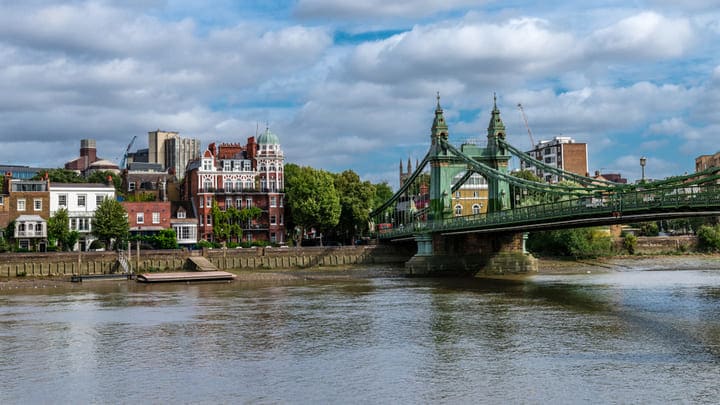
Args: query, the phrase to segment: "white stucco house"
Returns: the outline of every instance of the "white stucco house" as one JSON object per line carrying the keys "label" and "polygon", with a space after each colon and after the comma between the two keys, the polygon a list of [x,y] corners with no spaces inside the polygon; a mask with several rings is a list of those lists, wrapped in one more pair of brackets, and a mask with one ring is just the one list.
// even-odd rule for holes
{"label": "white stucco house", "polygon": [[80,234],[80,238],[73,250],[79,250],[83,251],[88,250],[92,242],[96,239],[92,234],[92,221],[97,207],[101,204],[104,199],[115,199],[115,188],[111,185],[96,183],[55,183],[51,182],[49,187],[50,195],[50,216],[52,217],[59,210],[65,208],[68,212],[70,230],[77,230]]}

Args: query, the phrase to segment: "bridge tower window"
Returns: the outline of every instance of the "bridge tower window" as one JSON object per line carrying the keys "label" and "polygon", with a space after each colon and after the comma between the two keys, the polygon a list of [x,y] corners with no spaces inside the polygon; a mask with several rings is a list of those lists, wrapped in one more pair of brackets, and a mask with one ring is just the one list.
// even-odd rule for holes
{"label": "bridge tower window", "polygon": [[472,207],[472,211],[473,215],[477,215],[480,214],[481,210],[481,205],[479,204],[474,204]]}
{"label": "bridge tower window", "polygon": [[455,207],[455,215],[457,216],[461,216],[463,211],[463,208],[461,204],[457,204]]}

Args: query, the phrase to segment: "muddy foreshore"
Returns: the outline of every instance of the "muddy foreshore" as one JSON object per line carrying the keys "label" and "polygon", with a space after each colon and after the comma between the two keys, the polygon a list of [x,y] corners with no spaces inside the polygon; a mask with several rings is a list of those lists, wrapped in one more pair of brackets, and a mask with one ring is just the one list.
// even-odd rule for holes
{"label": "muddy foreshore", "polygon": [[[516,279],[523,279],[529,276],[549,274],[584,274],[626,271],[659,270],[695,270],[699,269],[720,270],[720,255],[687,254],[689,255],[627,256],[619,256],[589,260],[580,260],[549,258],[538,258],[538,273],[503,276],[492,276],[487,278]],[[316,280],[355,279],[383,277],[403,277],[404,268],[400,266],[335,266],[303,269],[271,270],[238,270],[232,272],[237,275],[236,282],[291,282]],[[51,288],[71,282],[68,277],[50,277],[0,278],[0,291],[21,288]]]}

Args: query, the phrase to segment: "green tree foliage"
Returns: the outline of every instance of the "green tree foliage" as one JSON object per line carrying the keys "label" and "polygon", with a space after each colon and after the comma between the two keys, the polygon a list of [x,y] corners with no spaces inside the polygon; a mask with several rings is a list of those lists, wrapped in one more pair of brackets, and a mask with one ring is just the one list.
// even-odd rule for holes
{"label": "green tree foliage", "polygon": [[39,173],[34,176],[31,180],[43,180],[46,174],[51,182],[64,183],[81,183],[87,181],[76,172],[71,170],[56,168],[58,169],[49,169],[48,171]]}
{"label": "green tree foliage", "polygon": [[69,228],[69,218],[67,210],[61,207],[48,221],[48,239],[57,243],[62,251],[68,251],[72,249],[79,238],[79,234],[76,230],[71,231]]}
{"label": "green tree foliage", "polygon": [[285,169],[285,191],[287,199],[286,208],[289,208],[292,220],[291,224],[307,229],[314,227],[322,231],[326,231],[336,226],[339,222],[341,210],[340,199],[334,185],[333,175],[323,170],[318,170],[308,167],[300,167],[294,164],[286,164]]}
{"label": "green tree foliage", "polygon": [[392,189],[387,182],[380,183],[374,184],[375,190],[375,194],[373,204],[373,209],[378,208],[392,197],[394,193],[393,193]]}
{"label": "green tree foliage", "polygon": [[112,178],[111,179],[111,183],[115,189],[118,194],[121,190],[121,186],[122,180],[120,176],[115,173],[111,171],[95,171],[88,176],[86,180],[89,183],[98,183],[107,184],[108,177]]}
{"label": "green tree foliage", "polygon": [[[544,200],[544,196],[542,194],[535,190],[528,189],[524,187],[517,187],[511,186],[512,203],[519,207],[542,204]],[[530,170],[520,170],[509,173],[513,176],[522,179],[534,182],[541,183],[542,179],[537,176]]]}
{"label": "green tree foliage", "polygon": [[655,222],[644,222],[640,224],[639,223],[640,233],[643,236],[658,236],[659,234],[659,227],[657,223]]}
{"label": "green tree foliage", "polygon": [[698,246],[698,250],[706,252],[717,252],[720,248],[720,226],[718,225],[713,226],[707,225],[703,225],[697,230]]}
{"label": "green tree foliage", "polygon": [[635,253],[637,246],[638,241],[637,237],[633,234],[629,233],[624,236],[623,244],[625,248],[628,252],[631,255]]}
{"label": "green tree foliage", "polygon": [[540,255],[573,257],[577,259],[598,257],[612,254],[612,240],[609,234],[598,228],[578,228],[576,229],[568,229],[549,231],[536,232],[530,233],[527,243],[527,247],[532,253]]}
{"label": "green tree foliage", "polygon": [[213,206],[211,212],[213,223],[213,232],[216,239],[223,241],[241,240],[243,225],[248,225],[249,221],[257,219],[262,215],[262,210],[257,207],[238,209],[234,207],[230,207],[225,210],[221,210],[216,202],[213,202]]}
{"label": "green tree foliage", "polygon": [[148,192],[135,192],[125,196],[125,201],[132,202],[150,202],[157,201],[157,197],[154,193]]}
{"label": "green tree foliage", "polygon": [[357,174],[351,170],[347,170],[339,174],[335,175],[334,185],[339,197],[341,209],[340,217],[336,229],[336,233],[347,241],[353,236],[364,234],[368,227],[369,212],[372,210],[376,191],[375,187],[368,181],[362,182]]}
{"label": "green tree foliage", "polygon": [[99,239],[104,242],[106,248],[110,250],[112,239],[116,240],[116,244],[123,241],[127,240],[129,233],[129,224],[127,218],[127,214],[125,210],[119,202],[113,199],[105,199],[97,208],[94,216],[92,233]]}

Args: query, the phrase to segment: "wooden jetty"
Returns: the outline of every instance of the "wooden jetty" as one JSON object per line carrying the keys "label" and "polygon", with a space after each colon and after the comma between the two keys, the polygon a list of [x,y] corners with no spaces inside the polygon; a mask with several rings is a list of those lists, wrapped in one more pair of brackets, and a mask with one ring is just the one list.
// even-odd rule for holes
{"label": "wooden jetty", "polygon": [[200,272],[179,272],[157,273],[145,273],[136,275],[136,280],[139,282],[149,283],[166,282],[179,282],[212,281],[229,281],[234,280],[236,276],[231,273],[223,271],[204,271]]}

